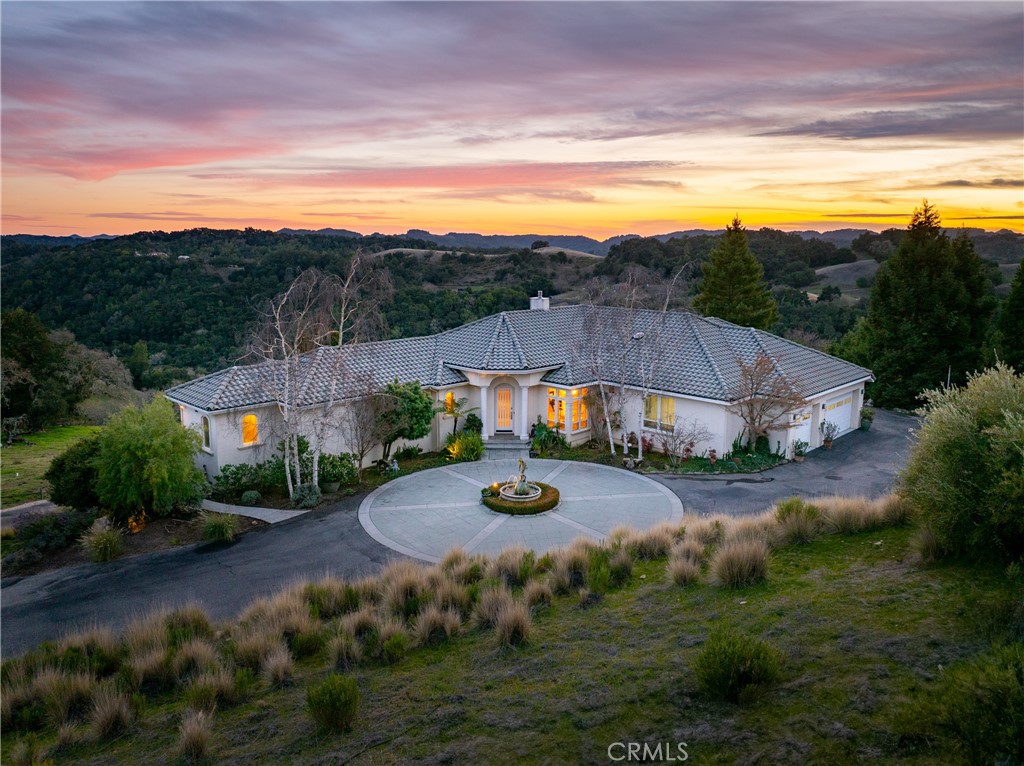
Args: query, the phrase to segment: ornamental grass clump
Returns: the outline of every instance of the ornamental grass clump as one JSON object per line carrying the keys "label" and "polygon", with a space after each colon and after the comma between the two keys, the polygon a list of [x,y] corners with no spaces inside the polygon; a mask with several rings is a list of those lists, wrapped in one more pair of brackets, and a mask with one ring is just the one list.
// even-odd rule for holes
{"label": "ornamental grass clump", "polygon": [[523,591],[523,601],[530,609],[535,610],[546,607],[550,607],[553,601],[553,594],[550,586],[546,581],[534,580],[527,584]]}
{"label": "ornamental grass clump", "polygon": [[214,719],[214,714],[212,710],[198,709],[188,709],[183,712],[179,727],[178,741],[175,748],[177,753],[187,764],[197,764],[203,760],[208,753]]}
{"label": "ornamental grass clump", "polygon": [[516,545],[504,549],[490,563],[487,569],[487,576],[501,580],[510,588],[518,588],[526,584],[534,574],[536,570],[536,557],[533,551],[521,545]]}
{"label": "ornamental grass clump", "polygon": [[709,637],[693,666],[701,691],[709,697],[733,703],[748,702],[775,683],[779,675],[781,664],[781,657],[775,649],[765,642],[755,638],[723,630],[714,633]]}
{"label": "ornamental grass clump", "polygon": [[769,548],[763,541],[755,540],[725,542],[716,552],[711,560],[710,569],[714,581],[719,585],[736,588],[752,585],[761,582],[767,578],[768,570]]}
{"label": "ornamental grass clump", "polygon": [[425,646],[436,645],[449,640],[459,633],[461,626],[461,618],[458,612],[440,609],[432,605],[418,615],[415,622],[413,632],[416,643]]}
{"label": "ornamental grass clump", "polygon": [[499,615],[504,609],[513,603],[513,598],[510,592],[504,587],[488,588],[481,592],[479,600],[474,608],[472,620],[475,626],[482,629],[491,628],[496,625]]}
{"label": "ornamental grass clump", "polygon": [[532,632],[532,620],[529,609],[521,602],[515,601],[504,605],[498,613],[494,624],[496,637],[500,646],[518,646],[528,643]]}
{"label": "ornamental grass clump", "polygon": [[108,562],[118,557],[123,553],[124,547],[123,535],[120,529],[113,526],[109,518],[102,517],[95,520],[89,529],[81,536],[81,544],[85,552],[92,561],[100,563]]}
{"label": "ornamental grass clump", "polygon": [[670,559],[685,559],[689,560],[699,567],[703,565],[707,557],[705,546],[693,539],[688,538],[677,542],[673,546],[670,552]]}
{"label": "ornamental grass clump", "polygon": [[198,710],[214,710],[219,703],[230,705],[235,703],[237,699],[235,677],[231,671],[223,667],[205,671],[194,677],[185,691],[185,699],[190,706]]}
{"label": "ornamental grass clump", "polygon": [[263,658],[261,669],[261,675],[268,684],[273,687],[282,687],[291,683],[294,670],[294,662],[288,648],[283,644],[279,644]]}
{"label": "ornamental grass clump", "polygon": [[166,614],[164,619],[168,642],[172,647],[176,647],[195,638],[212,638],[215,631],[205,611],[198,604],[187,604]]}
{"label": "ornamental grass clump", "polygon": [[96,689],[92,699],[92,706],[89,716],[90,727],[94,736],[101,740],[111,738],[128,729],[135,717],[135,712],[130,699],[112,683],[106,683]]}
{"label": "ornamental grass clump", "polygon": [[337,578],[326,576],[314,582],[307,583],[303,589],[303,594],[312,615],[324,620],[328,620],[345,613],[358,609],[360,601],[359,595],[354,587]]}
{"label": "ornamental grass clump", "polygon": [[239,533],[239,517],[234,514],[222,513],[211,511],[203,511],[198,518],[198,524],[202,531],[203,538],[208,541],[225,543],[233,541]]}
{"label": "ornamental grass clump", "polygon": [[667,568],[668,575],[675,584],[681,586],[687,586],[695,583],[699,580],[701,572],[701,567],[691,559],[687,558],[671,558],[668,563]]}
{"label": "ornamental grass clump", "polygon": [[360,702],[360,695],[357,684],[352,678],[339,674],[332,674],[323,681],[309,688],[306,695],[306,705],[308,713],[322,729],[332,732],[341,732],[350,730],[355,720]]}
{"label": "ornamental grass clump", "polygon": [[774,516],[777,524],[775,533],[780,545],[786,545],[808,543],[815,539],[820,532],[821,526],[820,512],[815,506],[807,503],[798,497],[792,497],[778,502],[775,507]]}
{"label": "ornamental grass clump", "polygon": [[673,544],[677,527],[664,523],[642,532],[635,532],[626,542],[626,547],[637,559],[647,561],[663,558],[667,555]]}
{"label": "ornamental grass clump", "polygon": [[850,497],[831,496],[815,498],[815,505],[820,509],[822,524],[827,531],[836,534],[852,534],[876,529],[886,526],[881,506],[863,497]]}
{"label": "ornamental grass clump", "polygon": [[331,666],[337,670],[348,670],[358,664],[363,658],[362,646],[354,636],[346,632],[342,632],[330,639],[327,645],[327,651]]}
{"label": "ornamental grass clump", "polygon": [[172,657],[172,666],[174,675],[179,682],[187,680],[207,672],[216,670],[220,668],[220,657],[215,647],[208,640],[200,638],[194,638],[179,647]]}
{"label": "ornamental grass clump", "polygon": [[451,610],[457,612],[464,617],[470,614],[473,604],[472,598],[467,587],[448,579],[443,579],[434,590],[434,604],[444,610]]}

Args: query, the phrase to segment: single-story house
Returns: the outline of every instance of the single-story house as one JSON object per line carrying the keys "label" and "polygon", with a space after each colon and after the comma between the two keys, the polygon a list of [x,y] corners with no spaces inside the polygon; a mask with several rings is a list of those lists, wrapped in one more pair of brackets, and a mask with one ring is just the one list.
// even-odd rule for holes
{"label": "single-story house", "polygon": [[[435,335],[316,349],[295,364],[289,403],[293,413],[306,413],[311,422],[328,407],[343,408],[370,388],[394,381],[416,381],[435,398],[438,407],[464,397],[482,420],[484,440],[527,440],[532,425],[539,420],[559,429],[573,444],[591,440],[596,429],[587,404],[587,394],[601,384],[615,395],[621,411],[621,431],[647,434],[657,445],[659,436],[683,421],[699,422],[711,436],[696,447],[697,454],[713,449],[724,456],[744,427],[734,410],[744,365],[764,354],[806,402],[787,416],[791,426],[769,434],[772,449],[789,453],[797,439],[820,447],[819,425],[827,420],[837,424],[840,436],[858,427],[866,382],[872,381],[872,371],[763,331],[696,314],[575,305],[551,307],[548,298],[538,294],[528,310],[502,312]],[[229,368],[168,389],[166,396],[179,407],[182,423],[201,432],[203,449],[199,462],[211,478],[224,465],[268,460],[282,437],[280,395],[275,387],[283,361]],[[442,413],[436,416],[431,433],[415,444],[426,451],[442,449],[453,422]],[[325,452],[350,451],[342,429],[319,429]]]}

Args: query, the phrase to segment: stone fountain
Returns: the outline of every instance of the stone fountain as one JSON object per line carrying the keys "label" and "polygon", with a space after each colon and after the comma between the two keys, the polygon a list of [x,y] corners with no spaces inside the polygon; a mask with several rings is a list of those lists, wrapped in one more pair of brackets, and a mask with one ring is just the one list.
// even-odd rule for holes
{"label": "stone fountain", "polygon": [[537,484],[526,482],[526,463],[521,457],[518,462],[519,472],[510,476],[506,483],[499,488],[499,495],[502,499],[513,502],[525,502],[536,499],[541,495],[542,490]]}

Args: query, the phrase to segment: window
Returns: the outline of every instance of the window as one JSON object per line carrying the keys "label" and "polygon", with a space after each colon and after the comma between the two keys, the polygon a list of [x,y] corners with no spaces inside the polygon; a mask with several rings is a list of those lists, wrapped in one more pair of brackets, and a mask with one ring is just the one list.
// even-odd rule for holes
{"label": "window", "polygon": [[201,420],[202,424],[202,440],[203,448],[207,450],[211,449],[211,432],[210,421],[207,416],[203,416]]}
{"label": "window", "polygon": [[178,405],[177,410],[177,414],[179,422],[184,425],[186,420],[185,411],[185,407],[182,405]]}
{"label": "window", "polygon": [[[566,390],[564,389],[548,388],[548,402],[547,423],[548,427],[575,432],[584,430],[589,427],[588,409],[584,400],[588,392],[587,388]],[[571,414],[570,429],[566,429],[566,414],[567,410]]]}
{"label": "window", "polygon": [[258,443],[259,439],[258,424],[258,420],[256,415],[251,413],[245,415],[242,419],[242,442],[243,446],[253,445]]}
{"label": "window", "polygon": [[450,415],[454,413],[455,409],[455,399],[454,392],[450,391],[446,393],[444,402],[445,412]]}
{"label": "window", "polygon": [[669,431],[674,430],[675,422],[675,401],[672,397],[650,396],[645,399],[644,406],[644,427],[658,430]]}

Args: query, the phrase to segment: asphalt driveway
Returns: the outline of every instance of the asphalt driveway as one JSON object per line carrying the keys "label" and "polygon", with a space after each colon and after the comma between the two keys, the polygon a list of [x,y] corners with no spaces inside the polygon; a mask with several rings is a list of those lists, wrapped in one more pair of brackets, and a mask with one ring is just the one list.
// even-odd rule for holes
{"label": "asphalt driveway", "polygon": [[[101,565],[82,565],[26,577],[0,580],[0,646],[3,656],[20,653],[41,642],[96,623],[122,626],[134,617],[158,607],[199,601],[215,619],[230,619],[254,598],[274,592],[289,583],[331,572],[350,579],[374,573],[400,555],[373,540],[360,526],[357,511],[361,498],[356,497],[296,519],[246,534],[230,547],[199,546],[144,555]],[[719,480],[651,476],[678,495],[687,512],[743,514],[759,512],[778,499],[789,495],[856,494],[875,496],[888,491],[910,448],[909,436],[917,420],[879,411],[870,432],[854,432],[836,441],[833,450],[814,450],[801,465],[789,464],[758,475]]]}

